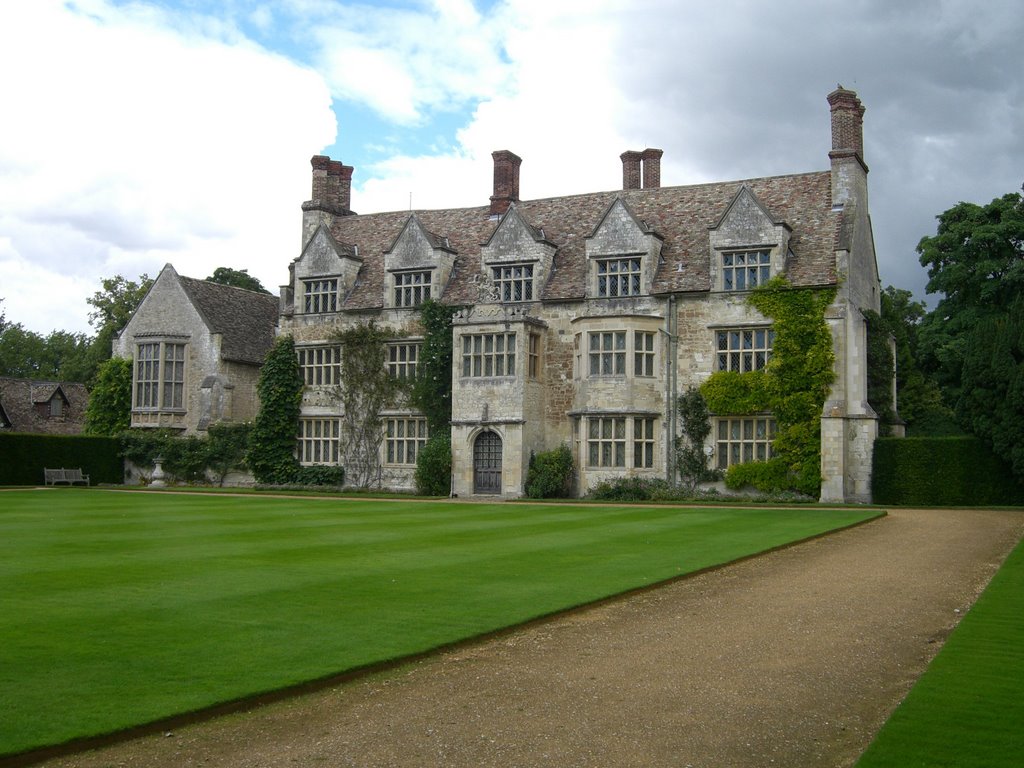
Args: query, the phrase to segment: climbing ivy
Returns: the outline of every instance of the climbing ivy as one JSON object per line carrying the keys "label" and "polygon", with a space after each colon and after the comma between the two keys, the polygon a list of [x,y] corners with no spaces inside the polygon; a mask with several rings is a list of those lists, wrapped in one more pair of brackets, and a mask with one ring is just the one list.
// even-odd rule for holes
{"label": "climbing ivy", "polygon": [[410,403],[426,417],[431,434],[450,427],[451,415],[453,347],[452,332],[452,318],[458,308],[427,299],[420,307],[420,319],[424,333],[417,368],[417,375],[410,392]]}
{"label": "climbing ivy", "polygon": [[698,389],[691,388],[677,398],[678,413],[683,434],[676,439],[676,463],[682,487],[687,491],[693,492],[701,482],[716,479],[718,475],[716,471],[708,468],[706,455],[704,449],[706,439],[711,431],[710,412],[706,401]]}
{"label": "climbing ivy", "polygon": [[380,447],[384,437],[381,413],[384,409],[397,405],[402,395],[408,390],[409,381],[392,376],[387,367],[387,342],[395,337],[394,332],[379,328],[373,320],[335,333],[333,337],[341,346],[341,368],[339,385],[334,390],[343,407],[343,454],[346,458],[346,481],[357,487],[368,487],[381,482]]}
{"label": "climbing ivy", "polygon": [[247,462],[257,482],[269,484],[286,484],[293,481],[299,468],[295,453],[295,448],[303,386],[292,336],[285,335],[278,338],[266,357],[257,385],[260,407],[250,434]]}
{"label": "climbing ivy", "polygon": [[[719,415],[744,415],[769,409],[778,426],[770,466],[752,471],[732,467],[726,477],[727,484],[734,486],[749,480],[762,490],[776,490],[781,475],[790,488],[812,496],[820,492],[820,416],[834,378],[834,353],[831,334],[825,319],[825,312],[836,296],[836,289],[794,288],[781,276],[752,291],[747,301],[772,321],[775,334],[771,358],[763,371],[746,373],[716,372],[700,389],[712,411]],[[762,477],[774,487],[761,489],[757,479]]]}

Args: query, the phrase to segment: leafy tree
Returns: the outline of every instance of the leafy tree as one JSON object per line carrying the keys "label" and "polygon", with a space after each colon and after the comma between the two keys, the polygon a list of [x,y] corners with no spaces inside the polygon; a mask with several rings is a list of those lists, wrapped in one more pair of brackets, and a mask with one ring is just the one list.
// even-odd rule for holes
{"label": "leafy tree", "polygon": [[141,274],[137,282],[119,275],[101,280],[102,290],[94,293],[87,301],[94,309],[88,315],[90,324],[100,333],[109,330],[112,334],[125,326],[153,283],[147,274]]}
{"label": "leafy tree", "polygon": [[27,330],[19,323],[6,323],[0,334],[0,375],[21,378],[42,379],[53,378],[53,369],[45,339],[40,334]]}
{"label": "leafy tree", "polygon": [[447,429],[451,423],[452,371],[453,356],[452,319],[457,308],[428,299],[420,306],[420,318],[424,331],[424,339],[420,350],[416,377],[410,393],[410,403],[426,417],[431,433]]}
{"label": "leafy tree", "polygon": [[214,270],[212,275],[206,278],[207,281],[211,282],[245,289],[270,295],[270,291],[266,290],[259,280],[253,276],[249,275],[247,269],[237,270],[227,267],[219,267]]}
{"label": "leafy tree", "polygon": [[294,455],[303,386],[292,336],[280,336],[267,354],[257,385],[260,407],[250,435],[247,462],[258,483],[287,484],[295,478],[299,465]]}
{"label": "leafy tree", "polygon": [[130,428],[132,395],[132,360],[123,358],[111,358],[100,365],[85,414],[85,431],[89,434],[111,436],[118,435]]}
{"label": "leafy tree", "polygon": [[1018,479],[1024,482],[1024,297],[1017,297],[1003,315],[984,319],[968,334],[962,374],[962,390],[956,406],[957,417],[968,430],[991,446],[994,453],[1007,461]]}
{"label": "leafy tree", "polygon": [[1019,192],[1002,196],[983,206],[962,202],[939,215],[936,235],[923,237],[917,248],[921,264],[927,268],[929,277],[927,292],[942,294],[935,308],[923,321],[919,332],[925,370],[935,374],[948,405],[954,405],[961,396],[964,367],[971,331],[990,319],[1005,315],[1014,299],[1024,291],[1024,206]]}
{"label": "leafy tree", "polygon": [[347,482],[357,487],[368,487],[381,481],[380,468],[380,447],[384,438],[381,411],[390,406],[394,406],[407,387],[407,382],[391,375],[386,365],[387,341],[394,335],[371,322],[336,333],[335,338],[341,344],[341,365],[340,382],[336,392],[343,406],[343,435]]}

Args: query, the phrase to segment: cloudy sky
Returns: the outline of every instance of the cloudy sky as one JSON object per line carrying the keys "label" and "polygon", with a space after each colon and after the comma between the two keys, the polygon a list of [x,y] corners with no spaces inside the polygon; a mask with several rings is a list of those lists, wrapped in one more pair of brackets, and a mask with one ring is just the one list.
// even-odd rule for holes
{"label": "cloudy sky", "polygon": [[1017,0],[793,0],[783,3],[665,0],[396,0],[362,3],[333,0],[0,1],[0,311],[34,331],[89,331],[87,300],[104,277],[154,275],[169,261],[184,275],[206,277],[218,266],[245,268],[275,293],[300,245],[300,204],[310,196],[310,156],[325,153],[354,167],[352,205],[357,212],[483,205],[491,194],[492,150],[509,149],[522,157],[521,196],[527,199],[621,187],[621,151],[649,147],[663,148],[663,186],[827,169],[830,140],[827,94],[839,83],[858,92],[866,106],[865,141],[875,238],[883,283],[909,289],[933,306],[914,248],[921,236],[934,233],[935,215],[961,200],[981,202],[1020,189],[1024,178],[1024,15]]}

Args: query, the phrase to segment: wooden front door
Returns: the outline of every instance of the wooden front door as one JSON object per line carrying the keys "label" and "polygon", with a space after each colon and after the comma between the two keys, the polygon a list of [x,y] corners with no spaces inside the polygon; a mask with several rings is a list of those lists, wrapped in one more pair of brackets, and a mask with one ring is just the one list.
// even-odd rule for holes
{"label": "wooden front door", "polygon": [[485,431],[478,436],[474,444],[474,493],[481,494],[500,494],[502,489],[502,441],[497,433],[490,431]]}

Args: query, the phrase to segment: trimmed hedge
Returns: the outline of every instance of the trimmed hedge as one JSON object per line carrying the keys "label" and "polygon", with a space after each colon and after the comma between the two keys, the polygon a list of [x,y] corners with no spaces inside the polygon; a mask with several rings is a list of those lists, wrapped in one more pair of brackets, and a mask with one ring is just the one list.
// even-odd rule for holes
{"label": "trimmed hedge", "polygon": [[944,506],[1024,505],[1024,488],[1015,479],[1008,465],[993,454],[980,439],[972,437],[942,437],[938,438],[878,438],[874,446],[872,484],[873,502],[881,504]]}
{"label": "trimmed hedge", "polygon": [[65,436],[9,433],[0,435],[0,485],[42,485],[44,481],[44,468],[81,468],[83,474],[89,475],[92,484],[122,484],[124,479],[124,467],[119,440],[115,438],[92,436]]}

